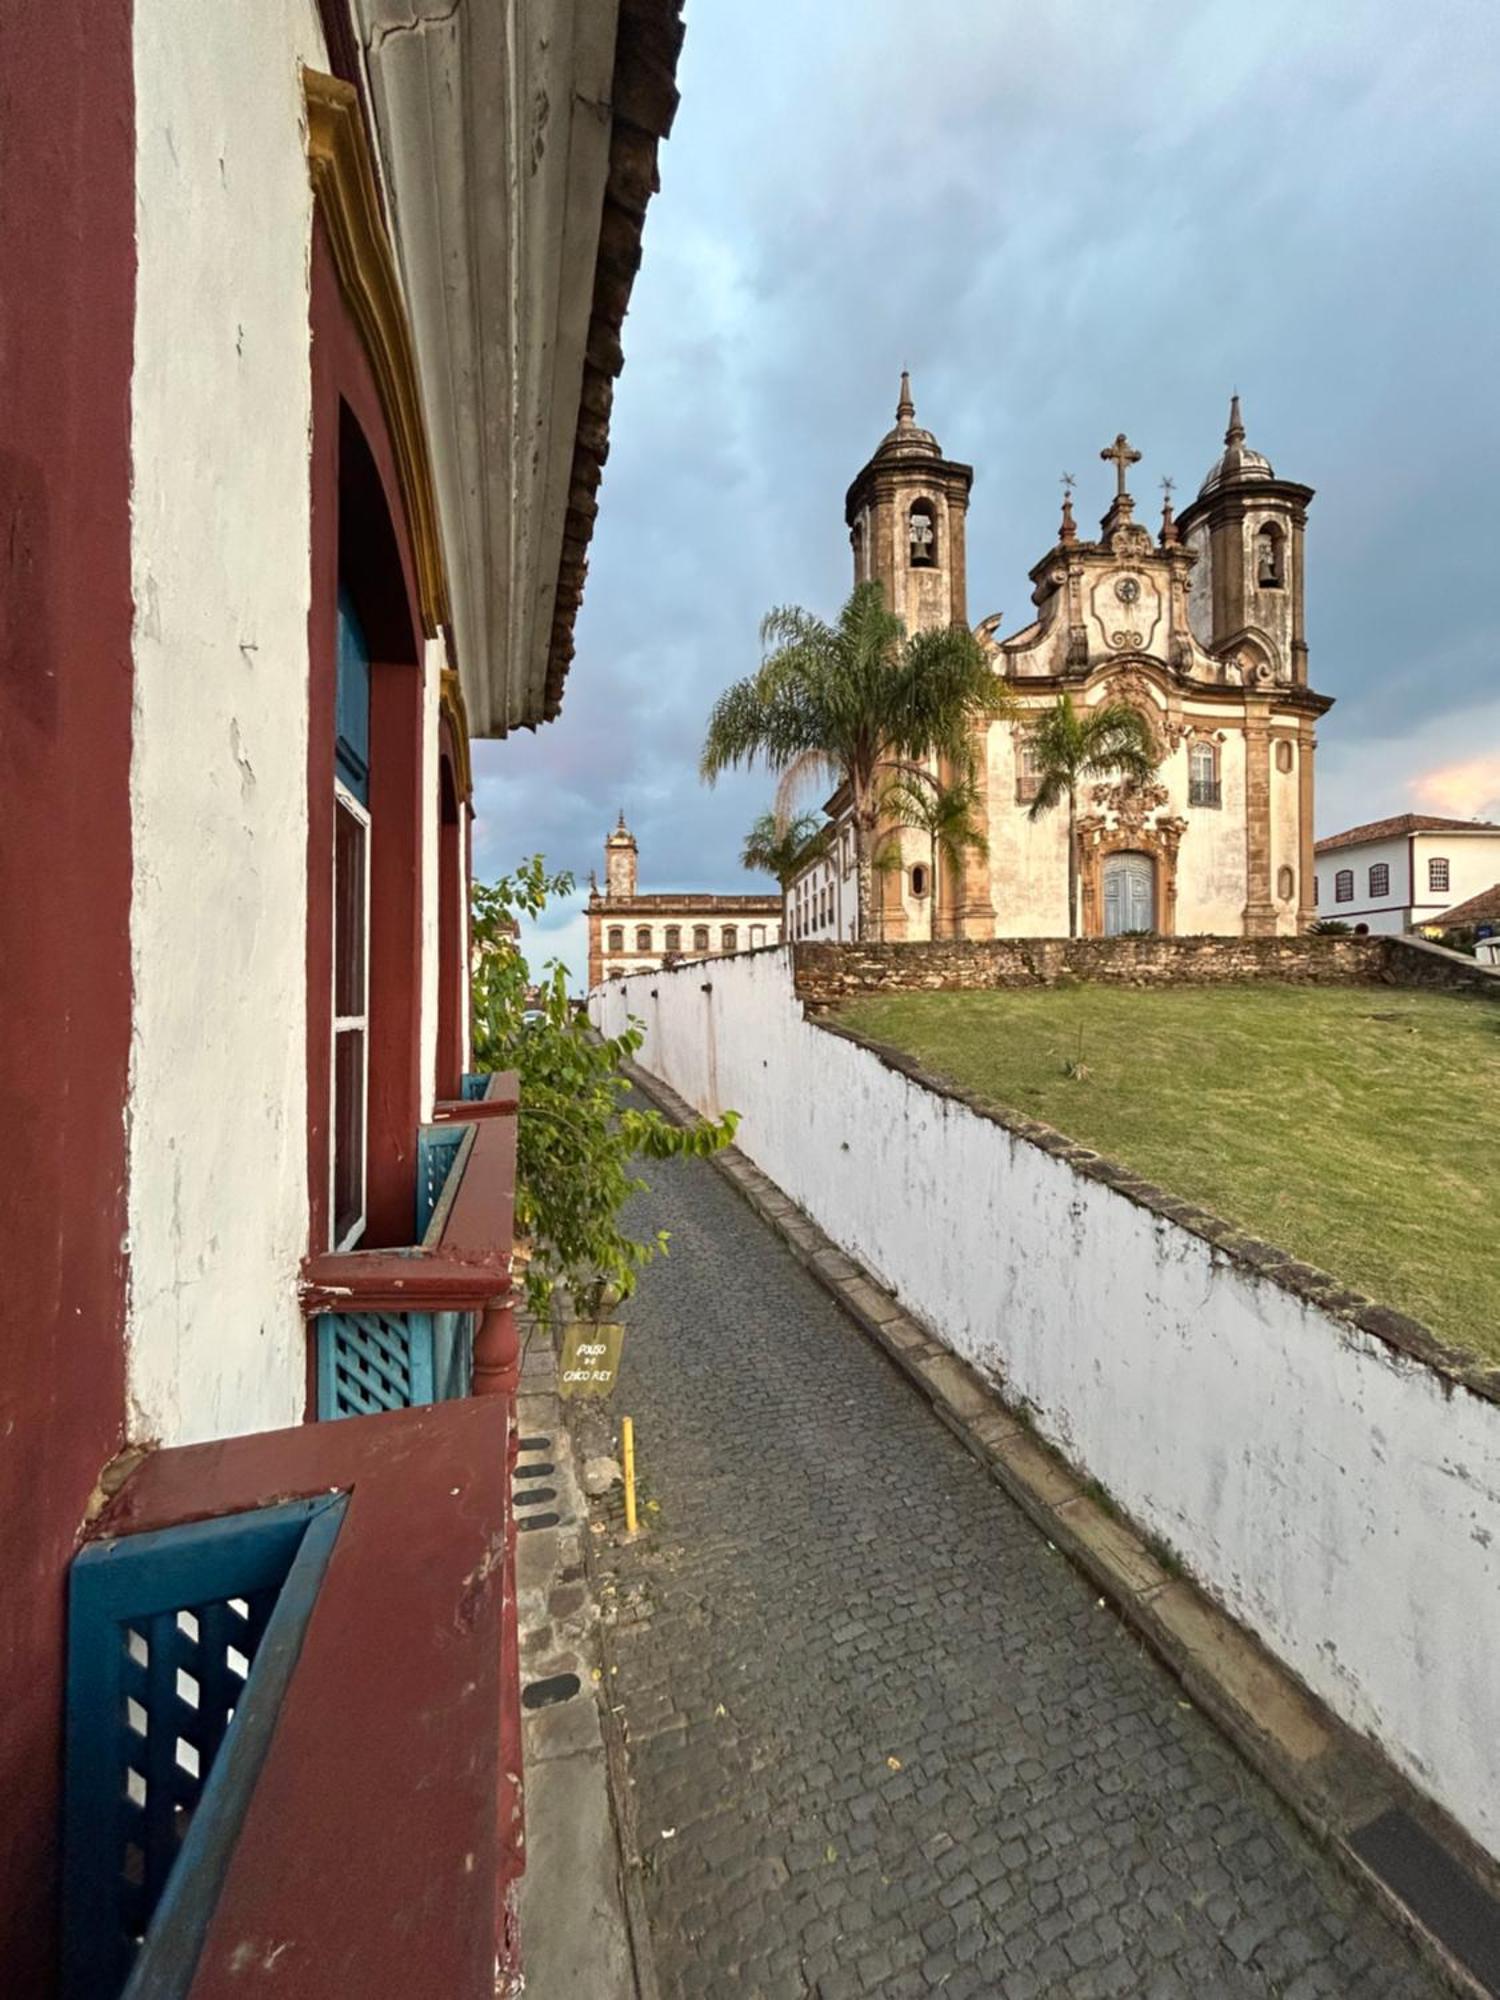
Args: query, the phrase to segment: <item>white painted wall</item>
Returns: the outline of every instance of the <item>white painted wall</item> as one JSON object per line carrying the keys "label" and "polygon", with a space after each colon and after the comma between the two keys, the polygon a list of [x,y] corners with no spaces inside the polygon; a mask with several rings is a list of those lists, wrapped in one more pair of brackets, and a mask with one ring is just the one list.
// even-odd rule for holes
{"label": "white painted wall", "polygon": [[1034,1408],[1039,1428],[1146,1528],[1170,1542],[1191,1572],[1348,1722],[1379,1740],[1390,1756],[1494,1853],[1500,1845],[1500,1411],[1216,1254],[1211,1247],[960,1105],[917,1087],[865,1051],[804,1021],[785,950],[719,964],[708,991],[695,971],[652,974],[592,994],[592,1017],[612,1034],[634,1013],[648,1030],[640,1061],[703,1111],[740,1110],[739,1146],[959,1353]]}
{"label": "white painted wall", "polygon": [[[1314,858],[1318,889],[1317,915],[1355,924],[1363,923],[1375,934],[1399,934],[1407,928],[1410,903],[1410,859],[1408,838],[1404,836],[1331,850]],[[1370,869],[1381,864],[1389,869],[1389,893],[1382,898],[1369,892]],[[1337,875],[1346,869],[1354,874],[1352,899],[1341,903],[1336,899]]]}
{"label": "white painted wall", "polygon": [[299,66],[328,67],[313,0],[135,0],[137,295],[132,407],[135,706],[132,775],[134,1016],[129,1114],[130,1432],[171,1444],[298,1422],[304,1404],[305,1344],[295,1285],[307,1232],[305,966],[310,401],[308,272],[311,214]]}

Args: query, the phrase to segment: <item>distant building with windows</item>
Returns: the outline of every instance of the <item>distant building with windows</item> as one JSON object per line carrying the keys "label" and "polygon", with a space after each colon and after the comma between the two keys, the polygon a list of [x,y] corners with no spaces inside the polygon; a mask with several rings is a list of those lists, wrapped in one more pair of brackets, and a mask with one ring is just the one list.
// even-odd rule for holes
{"label": "distant building with windows", "polygon": [[638,848],[621,812],[617,826],[605,840],[605,880],[603,890],[592,880],[588,908],[588,983],[591,989],[607,978],[675,962],[711,958],[781,943],[783,932],[783,900],[780,894],[742,895],[681,892],[640,893],[638,889]]}
{"label": "distant building with windows", "polygon": [[1408,813],[1356,826],[1316,842],[1316,914],[1321,918],[1335,918],[1372,933],[1395,933],[1443,923],[1454,908],[1493,886],[1500,875],[1500,823]]}

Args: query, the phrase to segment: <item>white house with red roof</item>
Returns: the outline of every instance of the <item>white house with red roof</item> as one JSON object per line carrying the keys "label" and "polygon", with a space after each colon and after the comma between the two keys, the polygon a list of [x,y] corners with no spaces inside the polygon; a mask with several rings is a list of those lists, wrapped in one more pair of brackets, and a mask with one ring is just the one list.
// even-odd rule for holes
{"label": "white house with red roof", "polygon": [[1335,918],[1372,933],[1400,933],[1440,921],[1451,909],[1491,887],[1500,877],[1500,823],[1408,813],[1362,824],[1318,841],[1315,850],[1316,907],[1319,918]]}

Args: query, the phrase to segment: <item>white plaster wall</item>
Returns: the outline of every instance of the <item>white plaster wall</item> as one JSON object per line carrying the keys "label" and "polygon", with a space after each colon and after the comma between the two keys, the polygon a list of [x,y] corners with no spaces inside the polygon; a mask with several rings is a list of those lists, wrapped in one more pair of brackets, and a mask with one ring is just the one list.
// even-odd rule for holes
{"label": "white plaster wall", "polygon": [[1364,1731],[1494,1853],[1500,1846],[1500,1411],[1249,1273],[1195,1238],[963,1107],[917,1087],[862,1049],[807,1024],[792,991],[788,951],[722,963],[708,993],[690,972],[627,982],[590,996],[594,1020],[614,1034],[635,1014],[648,1031],[640,1061],[703,1111],[740,1110],[742,1149],[956,1350],[1033,1408],[1039,1428],[1180,1555],[1189,1570],[1355,1728]]}
{"label": "white plaster wall", "polygon": [[302,128],[299,63],[328,67],[313,0],[135,0],[137,299],[132,411],[135,704],[132,774],[134,1013],[129,1114],[131,1284],[128,1327],[131,1433],[172,1444],[293,1423],[303,1414],[306,1348],[295,1286],[306,1239],[306,824],[309,571],[309,259],[311,199]]}
{"label": "white plaster wall", "polygon": [[[1317,915],[1355,924],[1364,922],[1374,934],[1399,933],[1405,929],[1409,895],[1410,860],[1408,842],[1405,836],[1338,849],[1316,857],[1315,870],[1318,882]],[[1374,898],[1368,892],[1369,868],[1383,862],[1390,870],[1390,893],[1385,898]],[[1336,875],[1346,868],[1354,873],[1353,900],[1342,904],[1335,900]]]}
{"label": "white plaster wall", "polygon": [[[1439,833],[1417,834],[1415,842],[1415,922],[1428,921],[1500,882],[1500,835],[1449,834]],[[1434,892],[1428,888],[1430,857],[1446,857],[1450,865],[1450,890]]]}

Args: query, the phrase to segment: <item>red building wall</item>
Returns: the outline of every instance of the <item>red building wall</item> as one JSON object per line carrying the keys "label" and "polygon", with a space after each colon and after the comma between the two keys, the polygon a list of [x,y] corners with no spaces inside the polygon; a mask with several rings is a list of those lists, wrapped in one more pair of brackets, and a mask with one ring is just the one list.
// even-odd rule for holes
{"label": "red building wall", "polygon": [[124,1424],[125,1110],[130,1035],[131,749],[130,392],[134,297],[134,127],[130,0],[6,0],[0,11],[0,127],[5,139],[0,205],[0,791],[4,814],[0,851],[0,1094],[3,1335],[0,1339],[0,1675],[0,1963],[7,1992],[44,1992],[53,1958],[65,1567],[100,1470],[121,1445]]}

